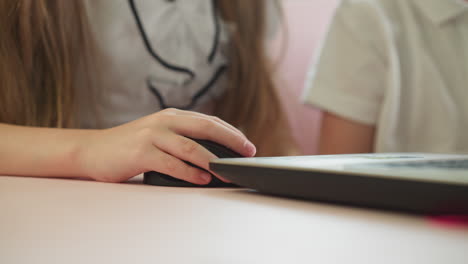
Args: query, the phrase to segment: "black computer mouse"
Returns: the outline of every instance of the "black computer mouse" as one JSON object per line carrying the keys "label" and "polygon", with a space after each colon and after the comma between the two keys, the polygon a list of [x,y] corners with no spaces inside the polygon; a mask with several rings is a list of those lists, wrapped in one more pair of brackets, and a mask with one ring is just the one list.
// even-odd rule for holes
{"label": "black computer mouse", "polygon": [[[210,183],[206,185],[199,185],[195,184],[182,180],[173,177],[165,174],[153,171],[144,173],[144,182],[145,184],[161,186],[180,187],[236,187],[238,186],[230,183],[226,183],[222,181],[216,177],[212,175],[212,179]],[[192,139],[196,142],[204,147],[215,155],[220,158],[230,158],[243,157],[239,154],[226,147],[211,141],[198,139]],[[199,167],[189,162],[185,162],[188,164],[195,167],[199,168]]]}

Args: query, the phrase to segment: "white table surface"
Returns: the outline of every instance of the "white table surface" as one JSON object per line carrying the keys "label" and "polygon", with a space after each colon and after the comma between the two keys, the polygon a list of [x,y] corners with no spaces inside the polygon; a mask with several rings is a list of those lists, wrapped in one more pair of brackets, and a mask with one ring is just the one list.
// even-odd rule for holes
{"label": "white table surface", "polygon": [[373,263],[464,263],[468,263],[468,227],[443,225],[426,217],[267,196],[243,189],[170,188],[142,185],[140,179],[130,183],[114,184],[76,180],[16,177],[2,176],[0,180],[0,263],[204,263]]}

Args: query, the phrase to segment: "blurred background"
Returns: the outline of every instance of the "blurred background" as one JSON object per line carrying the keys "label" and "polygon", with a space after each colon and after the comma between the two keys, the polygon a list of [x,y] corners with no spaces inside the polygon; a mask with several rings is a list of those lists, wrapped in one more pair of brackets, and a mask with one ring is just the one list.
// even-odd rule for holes
{"label": "blurred background", "polygon": [[294,136],[299,143],[304,154],[315,154],[317,150],[319,123],[321,117],[320,112],[309,106],[302,105],[300,99],[307,71],[319,47],[328,25],[338,0],[282,0],[285,18],[285,25],[281,32],[277,34],[272,45],[272,55],[278,66],[276,75],[281,97],[291,123]]}

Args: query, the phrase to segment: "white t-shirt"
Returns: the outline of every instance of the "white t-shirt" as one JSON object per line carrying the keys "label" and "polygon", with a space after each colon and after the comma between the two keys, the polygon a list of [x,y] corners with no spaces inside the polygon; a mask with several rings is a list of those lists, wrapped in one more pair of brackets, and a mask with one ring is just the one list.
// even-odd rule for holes
{"label": "white t-shirt", "polygon": [[468,7],[465,2],[454,0],[344,0],[337,9],[320,55],[310,72],[304,96],[306,102],[345,118],[365,124],[376,126],[375,151],[380,152],[416,151],[429,152],[468,153]]}
{"label": "white t-shirt", "polygon": [[[133,12],[129,0],[87,0],[86,7],[93,36],[97,46],[99,64],[99,85],[96,97],[97,102],[91,105],[89,94],[79,94],[80,123],[82,128],[109,127],[119,125],[161,110],[164,106],[182,108],[190,106],[190,110],[201,110],[214,99],[223,93],[226,79],[223,68],[227,65],[226,51],[229,40],[228,26],[219,17],[213,14],[212,0],[179,0],[175,1],[159,0],[133,0],[136,17]],[[192,81],[189,74],[168,69],[151,55],[150,51],[153,51],[166,62],[180,68],[193,72],[195,76]],[[149,43],[150,49],[144,44],[144,35]],[[138,28],[137,19],[140,20],[143,32]],[[209,82],[214,82],[210,88],[206,89]],[[216,24],[220,27],[217,33]]]}

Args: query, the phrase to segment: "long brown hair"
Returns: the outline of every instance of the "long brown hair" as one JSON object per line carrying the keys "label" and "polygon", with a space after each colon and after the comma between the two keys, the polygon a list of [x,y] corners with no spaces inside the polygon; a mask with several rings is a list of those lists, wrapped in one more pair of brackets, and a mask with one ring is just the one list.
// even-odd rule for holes
{"label": "long brown hair", "polygon": [[73,125],[75,109],[74,101],[75,87],[74,77],[83,61],[84,51],[88,50],[86,23],[82,1],[39,0],[19,0],[15,1],[0,1],[0,93],[0,122],[21,125],[55,127],[69,127]]}
{"label": "long brown hair", "polygon": [[267,5],[267,1],[271,4],[277,2],[270,0],[218,0],[219,7],[224,19],[236,25],[233,33],[230,52],[229,87],[223,99],[219,101],[215,114],[232,124],[242,129],[247,136],[258,148],[258,156],[286,155],[293,150],[294,146],[286,116],[282,108],[275,85],[272,79],[272,65],[268,59],[266,52]]}
{"label": "long brown hair", "polygon": [[[55,127],[73,127],[76,112],[75,97],[77,89],[85,89],[76,85],[76,73],[88,68],[92,50],[91,35],[85,12],[83,1],[41,0],[7,0],[0,3],[0,122],[21,125]],[[257,145],[260,155],[277,155],[286,154],[292,143],[288,123],[279,101],[271,76],[271,71],[265,50],[265,0],[217,0],[217,5],[224,19],[235,25],[230,52],[229,85],[228,90],[215,107],[215,114],[243,130],[250,139]]]}

